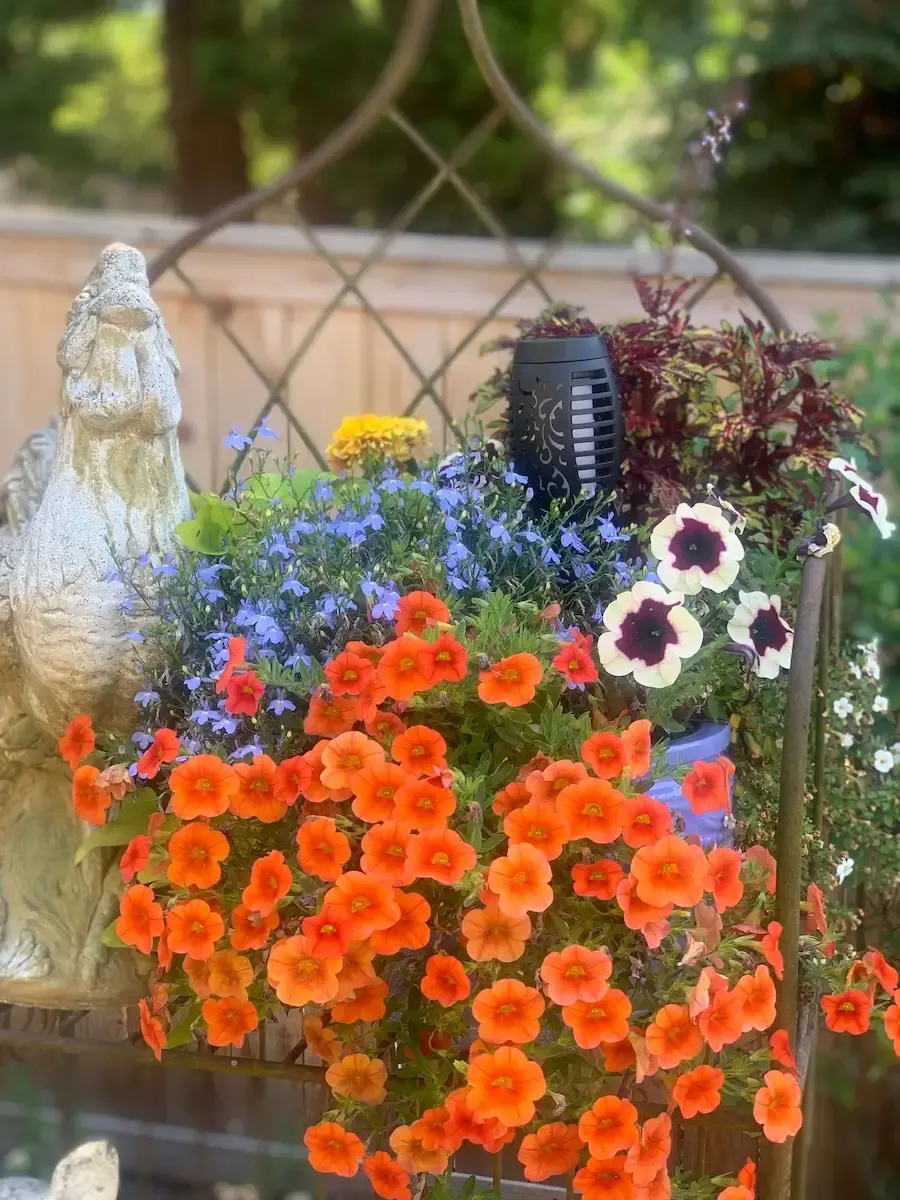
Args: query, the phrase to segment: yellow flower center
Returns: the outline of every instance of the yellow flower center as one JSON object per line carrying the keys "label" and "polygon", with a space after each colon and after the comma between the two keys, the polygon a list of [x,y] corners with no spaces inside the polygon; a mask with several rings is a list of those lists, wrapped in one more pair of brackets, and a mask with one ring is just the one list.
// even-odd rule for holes
{"label": "yellow flower center", "polygon": [[351,911],[357,912],[364,908],[369,907],[370,903],[369,899],[363,896],[356,896],[351,903]]}
{"label": "yellow flower center", "polygon": [[331,935],[337,933],[337,927],[334,925],[329,923],[321,926],[320,933],[325,934]]}
{"label": "yellow flower center", "polygon": [[451,861],[449,856],[446,852],[438,851],[432,857],[431,861],[432,865],[449,866]]}
{"label": "yellow flower center", "polygon": [[401,670],[406,671],[412,670],[416,665],[415,660],[409,657],[404,657],[398,664]]}
{"label": "yellow flower center", "polygon": [[505,681],[514,682],[518,682],[520,679],[520,673],[515,669],[507,668],[501,672],[501,676]]}
{"label": "yellow flower center", "polygon": [[393,798],[395,789],[388,785],[386,785],[377,791],[378,798],[389,799]]}
{"label": "yellow flower center", "polygon": [[405,850],[403,846],[398,844],[391,844],[386,851],[388,855],[396,857],[403,857],[405,853]]}
{"label": "yellow flower center", "polygon": [[680,877],[680,871],[677,863],[671,862],[660,865],[659,872],[660,874],[668,878],[676,878]]}
{"label": "yellow flower center", "polygon": [[444,662],[451,661],[451,653],[447,650],[442,650],[437,653],[435,657],[435,661]]}
{"label": "yellow flower center", "polygon": [[426,796],[422,796],[416,802],[416,808],[423,809],[432,810],[434,806],[432,800]]}
{"label": "yellow flower center", "polygon": [[497,1010],[498,1015],[505,1015],[517,1012],[517,1006],[514,1004],[506,1004],[499,1007]]}
{"label": "yellow flower center", "polygon": [[191,858],[197,860],[206,860],[208,856],[205,848],[201,846],[194,846],[191,851]]}
{"label": "yellow flower center", "polygon": [[547,832],[546,828],[540,827],[532,827],[529,831],[529,836],[538,839],[547,839]]}
{"label": "yellow flower center", "polygon": [[592,803],[585,806],[582,811],[582,815],[589,816],[601,815],[603,812],[602,806],[596,803]]}
{"label": "yellow flower center", "polygon": [[499,1076],[492,1081],[492,1087],[499,1088],[511,1089],[513,1085],[513,1082],[510,1076]]}
{"label": "yellow flower center", "polygon": [[649,814],[645,813],[641,813],[635,817],[634,824],[643,825],[650,825],[650,818]]}
{"label": "yellow flower center", "polygon": [[213,782],[209,779],[204,777],[199,779],[195,782],[195,789],[204,791],[213,790],[214,786]]}
{"label": "yellow flower center", "polygon": [[259,778],[252,781],[251,786],[252,789],[257,791],[268,792],[269,788],[268,781],[261,778]]}
{"label": "yellow flower center", "polygon": [[582,977],[586,976],[587,973],[584,967],[578,964],[573,964],[566,969],[565,976],[571,978]]}
{"label": "yellow flower center", "polygon": [[359,768],[361,765],[361,760],[359,756],[355,754],[350,754],[345,757],[344,766],[348,768]]}
{"label": "yellow flower center", "polygon": [[519,871],[512,876],[512,881],[517,884],[524,884],[527,880],[528,877],[526,871]]}

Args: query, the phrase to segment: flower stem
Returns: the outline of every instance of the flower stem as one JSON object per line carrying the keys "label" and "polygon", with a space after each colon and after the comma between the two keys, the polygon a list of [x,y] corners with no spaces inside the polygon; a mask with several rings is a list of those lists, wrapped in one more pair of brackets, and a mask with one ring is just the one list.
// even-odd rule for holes
{"label": "flower stem", "polygon": [[566,1200],[574,1200],[575,1193],[574,1188],[574,1171],[567,1176],[566,1185]]}
{"label": "flower stem", "polygon": [[500,1200],[501,1195],[502,1177],[502,1151],[497,1151],[493,1156],[493,1187],[497,1200]]}

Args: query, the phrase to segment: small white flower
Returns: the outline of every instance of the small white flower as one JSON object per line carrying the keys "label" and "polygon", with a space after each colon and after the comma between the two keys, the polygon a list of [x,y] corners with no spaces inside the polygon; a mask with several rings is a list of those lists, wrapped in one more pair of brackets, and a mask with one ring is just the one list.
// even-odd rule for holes
{"label": "small white flower", "polygon": [[633,675],[636,682],[646,687],[656,688],[671,685],[680,674],[682,661],[695,655],[702,645],[703,635],[699,622],[683,607],[684,596],[678,592],[668,592],[658,584],[641,581],[628,591],[619,594],[605,609],[603,621],[608,631],[600,635],[597,645],[598,659],[607,672],[615,676]]}
{"label": "small white flower", "polygon": [[875,770],[882,774],[887,774],[892,770],[895,764],[894,757],[890,750],[879,750],[874,753],[873,763]]}
{"label": "small white flower", "polygon": [[778,595],[769,596],[762,592],[747,592],[739,591],[740,602],[727,627],[728,634],[735,643],[750,647],[758,655],[754,670],[761,678],[776,679],[781,668],[788,669],[791,663],[793,639],[793,632],[781,615],[781,599]]}
{"label": "small white flower", "polygon": [[872,706],[874,712],[879,713],[885,713],[889,711],[889,701],[886,695],[879,695],[874,698]]}
{"label": "small white flower", "polygon": [[862,668],[856,663],[851,663],[849,666],[849,670],[852,676],[857,680],[862,680]]}
{"label": "small white flower", "polygon": [[896,762],[900,762],[900,740],[891,745],[889,749],[894,757]]}
{"label": "small white flower", "polygon": [[842,748],[846,749],[852,746],[854,742],[854,738],[850,733],[845,733],[840,735],[839,741]]}
{"label": "small white flower", "polygon": [[858,506],[870,516],[883,539],[891,538],[897,526],[887,519],[887,502],[884,496],[873,489],[857,472],[853,462],[840,458],[834,458],[828,464],[830,469],[843,476],[850,487],[850,494]]}
{"label": "small white flower", "polygon": [[835,874],[839,884],[843,884],[853,871],[855,866],[855,861],[846,854],[840,863],[837,864]]}
{"label": "small white flower", "polygon": [[846,695],[834,701],[832,708],[836,716],[844,721],[851,716],[853,712],[853,705]]}

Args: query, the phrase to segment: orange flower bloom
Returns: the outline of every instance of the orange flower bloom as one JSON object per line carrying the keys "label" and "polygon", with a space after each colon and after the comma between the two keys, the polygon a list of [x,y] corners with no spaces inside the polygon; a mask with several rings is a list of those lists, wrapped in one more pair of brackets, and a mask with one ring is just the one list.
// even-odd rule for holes
{"label": "orange flower bloom", "polygon": [[864,955],[863,962],[875,977],[882,988],[887,994],[892,996],[897,989],[900,981],[897,970],[889,965],[882,954],[876,950],[870,950]]}
{"label": "orange flower bloom", "polygon": [[682,783],[682,791],[695,815],[718,811],[729,811],[730,807],[729,776],[723,765],[727,760],[720,758],[713,762],[696,761]]}
{"label": "orange flower bloom", "polygon": [[438,831],[420,833],[413,838],[410,847],[410,858],[415,877],[422,879],[431,879],[446,885],[458,883],[465,873],[475,867],[477,860],[476,852],[455,830],[443,829]]}
{"label": "orange flower bloom", "polygon": [[737,905],[743,897],[744,887],[740,877],[742,862],[742,856],[738,851],[726,848],[713,848],[708,855],[708,876],[705,888],[713,893],[716,909],[720,914]]}
{"label": "orange flower bloom", "polygon": [[706,856],[700,846],[691,844],[671,834],[653,845],[640,848],[632,860],[631,873],[637,881],[635,890],[638,898],[650,905],[662,907],[670,903],[690,908],[702,900],[708,872]]}
{"label": "orange flower bloom", "polygon": [[328,1173],[349,1178],[357,1174],[359,1164],[364,1155],[363,1143],[356,1135],[334,1122],[324,1122],[309,1128],[305,1131],[303,1140],[309,1152],[309,1163],[312,1169],[320,1173]]}
{"label": "orange flower bloom", "polygon": [[617,734],[610,732],[595,732],[581,746],[581,757],[599,778],[607,780],[620,777],[626,766],[625,750],[622,740]]}
{"label": "orange flower bloom", "polygon": [[157,960],[160,972],[164,974],[168,971],[172,964],[174,956],[168,942],[168,937],[166,929],[159,936],[159,940],[157,946]]}
{"label": "orange flower bloom", "polygon": [[560,1121],[538,1127],[537,1131],[526,1136],[521,1143],[518,1154],[518,1160],[524,1167],[524,1176],[529,1181],[540,1182],[554,1176],[566,1174],[577,1166],[581,1154],[582,1142],[576,1125],[566,1125]]}
{"label": "orange flower bloom", "polygon": [[497,816],[504,818],[509,813],[524,806],[532,799],[532,795],[525,783],[520,781],[514,781],[496,793],[492,806],[492,810]]}
{"label": "orange flower bloom", "polygon": [[425,656],[429,666],[432,685],[442,682],[452,683],[461,682],[468,674],[468,653],[451,633],[444,633],[431,643],[427,643]]}
{"label": "orange flower bloom", "polygon": [[104,825],[106,818],[106,813],[112,802],[112,797],[109,791],[98,786],[96,782],[100,774],[99,769],[88,764],[75,767],[73,776],[72,801],[74,810],[78,817],[96,827]]}
{"label": "orange flower bloom", "polygon": [[624,992],[617,989],[608,989],[601,999],[592,1002],[578,1001],[561,1009],[563,1021],[572,1031],[577,1045],[583,1049],[593,1049],[604,1043],[616,1043],[627,1037],[629,1032],[629,1019],[632,1009],[631,1002]]}
{"label": "orange flower bloom", "polygon": [[235,669],[244,665],[247,643],[245,638],[238,636],[229,638],[227,661],[217,680],[215,690],[216,694],[220,694],[225,691],[234,674]]}
{"label": "orange flower bloom", "polygon": [[375,671],[373,664],[368,658],[345,649],[325,665],[324,672],[325,680],[332,694],[337,697],[360,695],[373,680]]}
{"label": "orange flower bloom", "polygon": [[345,1096],[352,1100],[367,1104],[381,1104],[387,1096],[385,1085],[387,1077],[387,1070],[383,1062],[371,1059],[366,1054],[352,1054],[331,1065],[326,1073],[326,1081],[336,1096]]}
{"label": "orange flower bloom", "polygon": [[272,931],[280,925],[279,913],[273,912],[265,916],[248,908],[243,904],[235,907],[231,914],[231,932],[230,939],[232,947],[237,950],[256,950],[264,948]]}
{"label": "orange flower bloom", "polygon": [[580,945],[569,945],[559,952],[551,952],[544,959],[540,969],[540,976],[546,986],[547,995],[556,1005],[567,1006],[582,1000],[590,1003],[601,1000],[609,989],[608,980],[612,972],[612,962],[603,950],[592,950]]}
{"label": "orange flower bloom", "polygon": [[296,834],[298,863],[304,872],[328,882],[338,879],[343,871],[343,865],[351,857],[351,847],[345,835],[337,830],[334,821],[328,818],[314,818],[301,825]]}
{"label": "orange flower bloom", "polygon": [[468,956],[477,962],[494,960],[506,963],[516,961],[523,953],[532,929],[530,920],[527,916],[511,917],[502,912],[496,902],[481,909],[474,909],[466,913],[460,925]]}
{"label": "orange flower bloom", "polygon": [[757,1169],[755,1162],[748,1158],[738,1174],[738,1183],[746,1188],[751,1192],[755,1192]]}
{"label": "orange flower bloom", "polygon": [[227,838],[221,831],[212,829],[204,822],[193,822],[180,827],[171,837],[168,844],[169,860],[166,877],[177,887],[206,889],[213,887],[221,877],[222,872],[220,864],[229,854],[230,848]]}
{"label": "orange flower bloom", "polygon": [[488,887],[497,898],[499,908],[506,916],[517,917],[525,916],[528,911],[544,912],[553,902],[553,892],[550,882],[552,870],[544,855],[526,842],[509,846],[507,856],[495,859],[490,866],[488,876]]}
{"label": "orange flower bloom", "polygon": [[826,1027],[833,1032],[860,1035],[869,1030],[872,1001],[866,993],[859,990],[848,990],[841,994],[822,997],[821,1006],[826,1015]]}
{"label": "orange flower bloom", "polygon": [[218,950],[206,960],[209,987],[212,994],[221,997],[229,997],[245,1000],[247,996],[247,991],[254,978],[254,971],[249,959],[232,949]]}
{"label": "orange flower bloom", "polygon": [[469,1106],[475,1115],[484,1118],[494,1117],[509,1128],[519,1127],[531,1121],[535,1112],[535,1102],[546,1093],[546,1084],[539,1064],[530,1061],[518,1047],[502,1046],[494,1052],[477,1056],[468,1066]]}
{"label": "orange flower bloom", "polygon": [[239,782],[239,789],[230,802],[230,811],[241,819],[255,818],[264,823],[275,823],[284,816],[288,805],[275,797],[275,790],[278,766],[267,754],[254,755],[251,763],[239,763],[234,766]]}
{"label": "orange flower bloom", "polygon": [[275,988],[278,1000],[287,1005],[301,1007],[308,1003],[324,1004],[334,999],[339,990],[338,975],[342,965],[342,959],[334,957],[318,958],[313,955],[310,940],[304,936],[298,935],[276,942],[269,954],[267,965],[267,977],[269,984]]}
{"label": "orange flower bloom", "polygon": [[773,921],[768,923],[767,932],[760,941],[760,947],[766,960],[775,972],[776,976],[779,980],[783,978],[784,966],[784,958],[779,946],[779,941],[783,928],[779,922]]}
{"label": "orange flower bloom", "polygon": [[258,1014],[252,1002],[231,997],[219,999],[208,999],[203,1002],[202,1014],[207,1026],[207,1041],[212,1046],[233,1046],[238,1049],[243,1046],[246,1034],[255,1030],[258,1026]]}
{"label": "orange flower bloom", "polygon": [[124,883],[128,883],[148,865],[151,846],[150,838],[145,835],[139,835],[131,839],[120,860],[120,872]]}
{"label": "orange flower bloom", "polygon": [[436,770],[445,768],[447,745],[445,740],[438,732],[423,725],[416,725],[410,727],[394,739],[391,749],[391,755],[401,768],[415,776],[428,776]]}
{"label": "orange flower bloom", "polygon": [[195,899],[175,905],[166,915],[167,938],[170,949],[175,953],[181,953],[198,960],[208,959],[214,951],[215,942],[224,935],[224,922],[220,914],[214,911],[206,901]]}
{"label": "orange flower bloom", "polygon": [[650,720],[642,719],[633,722],[622,732],[621,737],[627,767],[632,779],[639,778],[649,773],[651,764],[651,734],[652,726]]}
{"label": "orange flower bloom", "polygon": [[209,980],[210,972],[208,960],[203,961],[185,958],[183,967],[191,987],[200,999],[208,999],[212,994]]}
{"label": "orange flower bloom", "polygon": [[417,831],[433,831],[445,828],[448,820],[456,808],[456,796],[451,790],[424,780],[413,779],[404,784],[396,793],[394,798],[395,812],[395,819]]}
{"label": "orange flower bloom", "polygon": [[573,881],[573,889],[576,895],[604,900],[609,900],[613,898],[620,883],[624,878],[624,871],[621,865],[613,859],[603,859],[593,863],[576,865],[571,868],[571,874]]}
{"label": "orange flower bloom", "polygon": [[754,1193],[749,1189],[742,1185],[727,1187],[717,1194],[717,1200],[754,1200]]}
{"label": "orange flower bloom", "polygon": [[395,820],[395,798],[398,791],[407,784],[412,782],[412,777],[401,767],[382,761],[367,765],[355,778],[353,788],[355,795],[352,806],[353,813],[361,820],[372,824]]}
{"label": "orange flower bloom", "polygon": [[365,731],[382,745],[387,747],[395,736],[404,731],[406,727],[403,721],[395,712],[387,711],[378,711],[365,718]]}
{"label": "orange flower bloom", "polygon": [[578,1131],[580,1137],[587,1145],[592,1156],[601,1159],[610,1158],[634,1145],[639,1137],[637,1128],[638,1112],[631,1102],[612,1095],[600,1097],[579,1120]]}
{"label": "orange flower bloom", "polygon": [[619,1155],[609,1159],[599,1159],[591,1157],[586,1165],[577,1172],[574,1178],[574,1190],[582,1194],[584,1200],[638,1200],[635,1185],[626,1171],[626,1155]]}
{"label": "orange flower bloom", "polygon": [[599,677],[599,672],[592,659],[589,647],[590,639],[585,639],[585,643],[573,642],[566,642],[560,643],[560,649],[552,662],[559,672],[566,677],[570,684],[584,684],[596,681]]}
{"label": "orange flower bloom", "polygon": [[419,636],[429,627],[433,627],[437,623],[448,623],[451,618],[450,611],[445,603],[429,592],[417,590],[400,598],[397,607],[397,613],[395,621],[395,628],[398,635],[409,633]]}
{"label": "orange flower bloom", "polygon": [[389,1144],[396,1155],[398,1163],[406,1170],[414,1174],[425,1173],[440,1175],[446,1170],[449,1159],[447,1151],[439,1147],[430,1150],[426,1149],[421,1136],[421,1129],[417,1131],[414,1126],[404,1125],[396,1128],[390,1135]]}
{"label": "orange flower bloom", "polygon": [[451,1119],[449,1111],[444,1107],[427,1109],[410,1127],[411,1132],[420,1139],[423,1146],[428,1152],[439,1149],[451,1154],[459,1149],[463,1140],[457,1131],[449,1129]]}
{"label": "orange flower bloom", "polygon": [[274,850],[252,863],[250,883],[242,892],[242,902],[248,908],[265,916],[272,912],[290,890],[293,880],[290,868],[285,863],[284,856],[279,850]]}
{"label": "orange flower bloom", "polygon": [[671,813],[665,804],[646,794],[625,798],[621,805],[619,815],[622,822],[622,836],[625,844],[632,848],[652,845],[663,837],[671,833],[672,823]]}
{"label": "orange flower bloom", "polygon": [[409,827],[392,820],[374,825],[366,832],[361,841],[362,855],[360,865],[363,872],[371,877],[400,887],[410,884],[416,877],[416,871],[411,860],[411,832]]}
{"label": "orange flower bloom", "polygon": [[379,663],[377,675],[390,697],[397,700],[408,700],[418,691],[426,690],[432,684],[431,663],[427,644],[415,636],[404,634],[386,646]]}
{"label": "orange flower bloom", "polygon": [[554,805],[562,792],[570,786],[589,779],[583,764],[569,760],[559,760],[547,764],[540,769],[530,770],[525,775],[524,782],[533,800]]}
{"label": "orange flower bloom", "polygon": [[617,901],[622,910],[625,924],[630,929],[641,930],[654,923],[665,920],[672,912],[674,905],[670,903],[660,906],[651,905],[642,900],[637,891],[638,880],[632,875],[622,879],[616,890]]}
{"label": "orange flower bloom", "polygon": [[529,803],[512,811],[506,815],[503,826],[511,844],[527,843],[541,851],[548,860],[558,858],[569,838],[569,828],[567,822],[556,810],[553,805],[532,799]]}
{"label": "orange flower bloom", "polygon": [[63,735],[57,742],[60,755],[74,773],[81,760],[95,750],[96,740],[91,721],[91,717],[86,714],[80,714],[69,722]]}
{"label": "orange flower bloom", "polygon": [[658,1011],[653,1021],[646,1030],[647,1049],[658,1061],[661,1068],[667,1071],[695,1057],[703,1048],[703,1038],[701,1032],[691,1020],[687,1006],[668,1004]]}
{"label": "orange flower bloom", "polygon": [[363,1160],[363,1169],[376,1195],[383,1200],[411,1200],[411,1192],[409,1186],[409,1174],[399,1163],[395,1161],[384,1151],[378,1151]]}
{"label": "orange flower bloom", "polygon": [[172,794],[172,811],[183,820],[192,820],[198,817],[211,818],[223,814],[228,808],[232,798],[238,792],[240,780],[233,767],[213,755],[205,754],[195,756],[174,768],[169,777],[168,784]]}
{"label": "orange flower bloom", "polygon": [[894,1003],[885,1010],[884,1017],[884,1026],[887,1037],[892,1041],[895,1055],[900,1056],[900,995],[895,994]]}
{"label": "orange flower bloom", "polygon": [[637,1187],[648,1187],[661,1172],[665,1170],[672,1147],[671,1135],[672,1123],[669,1114],[664,1113],[659,1116],[645,1120],[641,1128],[639,1140],[629,1149],[626,1162],[626,1169]]}
{"label": "orange flower bloom", "polygon": [[139,1002],[140,1027],[142,1036],[145,1042],[151,1049],[157,1061],[161,1062],[161,1052],[165,1048],[167,1040],[163,1024],[158,1018],[152,1015],[146,1000],[141,998]]}
{"label": "orange flower bloom", "polygon": [[790,1048],[789,1036],[786,1030],[777,1030],[770,1036],[769,1043],[771,1056],[773,1060],[789,1070],[797,1071],[797,1065]]}
{"label": "orange flower bloom", "polygon": [[450,1007],[468,997],[470,993],[470,983],[463,964],[452,956],[444,954],[433,955],[427,960],[425,972],[420,983],[420,989],[423,995],[445,1007]]}
{"label": "orange flower bloom", "polygon": [[354,697],[340,697],[318,691],[311,696],[307,715],[303,723],[304,732],[311,736],[328,738],[338,736],[352,729],[358,717],[358,703]]}
{"label": "orange flower bloom", "polygon": [[568,821],[571,840],[584,838],[599,844],[614,842],[622,831],[621,806],[625,799],[624,795],[604,779],[585,779],[566,788],[559,797],[558,806],[560,813]]}
{"label": "orange flower bloom", "polygon": [[341,1001],[349,997],[356,990],[367,986],[377,978],[373,965],[375,953],[369,940],[352,942],[343,958],[343,965],[338,976],[339,990],[335,1000]]}
{"label": "orange flower bloom", "polygon": [[358,1021],[372,1022],[382,1020],[386,1011],[385,998],[388,992],[388,983],[379,979],[375,979],[370,982],[357,988],[344,999],[334,1002],[331,1008],[332,1021],[339,1024],[352,1024]]}
{"label": "orange flower bloom", "polygon": [[277,767],[273,787],[273,795],[276,801],[289,807],[295,804],[305,786],[309,783],[312,773],[310,763],[301,755],[296,755],[281,762]]}
{"label": "orange flower bloom", "polygon": [[776,1017],[776,997],[775,986],[767,966],[760,964],[753,975],[745,975],[740,978],[735,986],[735,992],[740,995],[743,1006],[742,1027],[744,1033],[751,1030],[764,1031],[772,1025]]}
{"label": "orange flower bloom", "polygon": [[685,1119],[691,1119],[699,1113],[709,1114],[717,1108],[721,1101],[720,1091],[725,1079],[724,1073],[719,1069],[708,1065],[702,1065],[678,1076],[671,1096]]}
{"label": "orange flower bloom", "polygon": [[330,907],[326,906],[318,913],[305,918],[302,923],[303,934],[309,939],[309,949],[313,956],[319,958],[342,958],[349,949],[351,941],[347,920]]}
{"label": "orange flower bloom", "polygon": [[173,762],[181,750],[181,743],[175,731],[168,728],[161,728],[155,732],[153,741],[137,761],[137,773],[146,778],[155,778],[162,763]]}
{"label": "orange flower bloom", "polygon": [[418,893],[407,893],[395,888],[394,899],[401,913],[397,921],[386,929],[373,932],[369,939],[369,943],[374,953],[382,955],[392,955],[403,949],[417,950],[422,948],[428,944],[431,934],[428,924],[431,914],[430,904]]}
{"label": "orange flower bloom", "polygon": [[719,990],[713,997],[708,1007],[699,1015],[698,1026],[709,1047],[718,1054],[724,1046],[736,1042],[743,1033],[743,994],[736,989],[732,992]]}
{"label": "orange flower bloom", "polygon": [[504,703],[511,707],[520,707],[529,703],[535,697],[536,689],[543,676],[543,669],[538,659],[530,653],[520,653],[504,658],[479,674],[478,696],[484,702],[490,704]]}
{"label": "orange flower bloom", "polygon": [[545,1003],[539,992],[516,979],[501,979],[475,996],[472,1007],[473,1017],[479,1022],[478,1037],[487,1044],[513,1043],[522,1044],[534,1041],[540,1031],[540,1016],[544,1013]]}
{"label": "orange flower bloom", "polygon": [[339,1039],[332,1028],[324,1026],[321,1016],[315,1015],[304,1015],[302,1027],[308,1050],[324,1061],[330,1063],[337,1062],[341,1055],[341,1047]]}
{"label": "orange flower bloom", "polygon": [[156,901],[152,889],[143,885],[136,885],[126,890],[120,899],[120,914],[116,921],[115,930],[118,937],[125,943],[136,948],[143,954],[151,954],[153,939],[162,934],[165,923],[161,906]]}
{"label": "orange flower bloom", "polygon": [[802,1125],[801,1099],[802,1095],[799,1084],[792,1074],[772,1070],[764,1075],[764,1086],[756,1092],[753,1109],[754,1119],[762,1126],[764,1135],[769,1141],[781,1143],[798,1132]]}
{"label": "orange flower bloom", "polygon": [[359,731],[350,731],[339,736],[326,744],[322,752],[322,770],[320,774],[321,784],[332,792],[348,789],[352,791],[355,779],[363,769],[372,764],[384,761],[384,749],[376,742]]}
{"label": "orange flower bloom", "polygon": [[338,916],[347,921],[352,940],[366,940],[374,931],[389,929],[400,917],[400,910],[394,899],[394,892],[391,886],[357,871],[351,871],[342,875],[324,897],[324,906],[332,905]]}

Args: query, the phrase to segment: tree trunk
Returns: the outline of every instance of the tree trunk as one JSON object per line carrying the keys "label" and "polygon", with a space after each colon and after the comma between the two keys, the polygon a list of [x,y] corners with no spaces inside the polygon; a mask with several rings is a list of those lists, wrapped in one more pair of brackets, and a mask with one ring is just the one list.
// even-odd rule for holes
{"label": "tree trunk", "polygon": [[163,43],[169,92],[169,118],[174,144],[174,168],[173,197],[178,213],[198,217],[249,190],[248,167],[240,119],[239,86],[215,87],[203,70],[204,59],[217,41],[232,51],[242,40],[241,0],[165,0]]}

